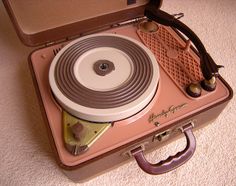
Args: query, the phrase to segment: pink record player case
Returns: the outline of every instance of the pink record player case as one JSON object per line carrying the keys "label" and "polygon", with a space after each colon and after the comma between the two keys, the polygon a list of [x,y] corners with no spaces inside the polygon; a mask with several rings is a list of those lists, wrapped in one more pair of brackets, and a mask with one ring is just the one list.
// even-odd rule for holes
{"label": "pink record player case", "polygon": [[[180,15],[170,15],[160,9],[162,1],[149,0],[93,1],[33,1],[2,0],[14,25],[18,35],[25,45],[40,47],[29,55],[29,64],[50,141],[58,164],[69,178],[76,182],[84,181],[91,178],[127,161],[135,159],[139,167],[147,173],[155,175],[162,174],[177,168],[188,161],[194,153],[196,146],[194,131],[215,120],[233,96],[232,89],[219,74],[218,70],[221,66],[216,64],[207,52],[204,46],[192,30],[178,20]],[[176,139],[178,137],[186,137],[186,148],[165,160],[156,160],[157,164],[152,164],[145,159],[145,152],[156,149]]]}

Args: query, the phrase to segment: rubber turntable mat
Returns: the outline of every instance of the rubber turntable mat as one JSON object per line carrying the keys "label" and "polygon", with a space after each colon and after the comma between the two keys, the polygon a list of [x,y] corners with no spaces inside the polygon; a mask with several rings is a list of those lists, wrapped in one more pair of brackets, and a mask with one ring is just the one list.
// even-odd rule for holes
{"label": "rubber turntable mat", "polygon": [[[136,44],[131,42],[128,40],[119,37],[109,36],[95,36],[97,37],[88,38],[81,41],[73,45],[65,51],[60,57],[57,63],[55,76],[57,80],[57,83],[61,90],[68,98],[81,105],[93,108],[112,108],[124,105],[131,102],[141,95],[148,88],[151,81],[153,72],[151,63],[149,57],[143,49]],[[88,51],[99,47],[112,47],[123,51],[133,60],[134,71],[130,79],[126,82],[120,87],[113,90],[102,92],[92,90],[85,87],[78,82],[75,77],[73,70],[74,65],[78,57],[79,57],[84,53]]]}

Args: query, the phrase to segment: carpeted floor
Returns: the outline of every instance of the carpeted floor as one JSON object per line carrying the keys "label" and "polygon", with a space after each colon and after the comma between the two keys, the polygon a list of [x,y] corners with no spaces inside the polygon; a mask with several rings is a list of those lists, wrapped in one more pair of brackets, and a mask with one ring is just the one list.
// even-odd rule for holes
{"label": "carpeted floor", "polygon": [[[2,87],[0,90],[0,110],[1,114],[0,121],[0,185],[7,186],[19,185],[23,186],[30,185],[60,185],[67,186],[76,184],[66,178],[56,164],[47,138],[40,111],[27,63],[28,54],[34,49],[25,47],[18,39],[3,6],[2,2],[0,2],[0,84]],[[181,167],[169,173],[158,176],[147,175],[139,169],[135,162],[133,161],[87,182],[83,185],[193,185],[236,185],[236,100],[233,99],[216,121],[210,125],[196,132],[197,148],[195,153],[191,160]],[[216,62],[225,66],[221,71],[222,76],[228,81],[235,91],[236,67],[236,0],[227,0],[223,1],[211,0],[206,1],[202,0],[197,1],[191,0],[164,0],[163,9],[171,13],[185,12],[185,17],[181,20],[197,33]],[[177,141],[149,154],[148,159],[152,161],[165,158],[184,146],[185,141],[181,139]]]}

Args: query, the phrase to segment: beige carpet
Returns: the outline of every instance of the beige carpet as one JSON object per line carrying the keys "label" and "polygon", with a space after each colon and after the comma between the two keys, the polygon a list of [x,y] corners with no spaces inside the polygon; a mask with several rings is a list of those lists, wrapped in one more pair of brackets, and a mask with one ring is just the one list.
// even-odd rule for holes
{"label": "beige carpet", "polygon": [[[51,149],[49,145],[31,78],[27,63],[27,58],[32,48],[25,47],[18,39],[3,7],[2,2],[0,2],[0,110],[1,114],[0,121],[0,185],[14,186],[39,185],[60,185],[67,186],[75,184],[66,178],[55,163]],[[124,165],[112,171],[95,178],[83,185],[193,185],[236,185],[236,111],[235,100],[234,98],[221,115],[214,123],[195,133],[197,141],[197,147],[196,152],[193,157],[189,162],[178,169],[164,175],[156,176],[151,176],[146,174],[140,170],[134,161]],[[236,0],[227,0],[221,1],[215,0],[201,1],[187,0],[164,0],[163,9],[171,13],[185,12],[185,17],[181,20],[188,25],[197,33],[216,62],[225,66],[221,71],[222,76],[229,82],[235,91],[236,69]],[[148,159],[152,161],[159,160],[168,156],[184,146],[184,140],[182,139],[148,155]]]}

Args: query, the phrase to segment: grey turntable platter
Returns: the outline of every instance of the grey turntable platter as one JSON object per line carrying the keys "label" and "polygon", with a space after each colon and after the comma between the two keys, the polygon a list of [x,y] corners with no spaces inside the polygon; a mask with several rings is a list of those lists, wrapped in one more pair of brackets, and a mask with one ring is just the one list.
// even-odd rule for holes
{"label": "grey turntable platter", "polygon": [[50,67],[49,74],[49,81],[51,89],[57,100],[63,108],[76,117],[87,120],[97,122],[109,122],[124,119],[137,113],[145,107],[151,101],[157,90],[160,75],[159,72],[159,67],[155,57],[150,50],[138,41],[128,37],[115,34],[92,34],[94,35],[85,36],[73,41],[60,50],[53,60]]}

